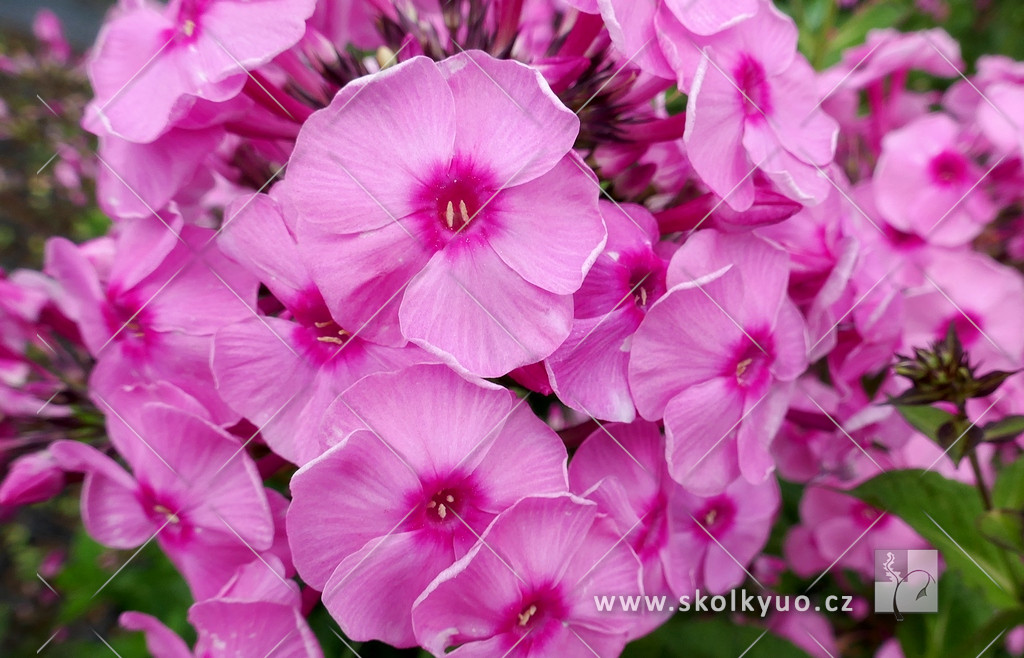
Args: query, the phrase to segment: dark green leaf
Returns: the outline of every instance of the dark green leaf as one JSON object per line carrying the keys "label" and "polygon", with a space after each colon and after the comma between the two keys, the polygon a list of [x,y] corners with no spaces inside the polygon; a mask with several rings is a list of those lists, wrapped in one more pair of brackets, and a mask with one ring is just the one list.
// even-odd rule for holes
{"label": "dark green leaf", "polygon": [[1006,465],[999,471],[992,492],[994,507],[1019,511],[1024,510],[1024,459],[1018,459]]}
{"label": "dark green leaf", "polygon": [[1007,378],[1015,374],[1017,372],[993,371],[977,379],[969,397],[978,398],[985,397],[995,392]]}
{"label": "dark green leaf", "polygon": [[960,573],[965,583],[984,592],[989,601],[1000,607],[1009,607],[1016,603],[1015,582],[1024,572],[1022,565],[1008,562],[1003,551],[980,535],[977,530],[976,521],[984,511],[978,491],[968,485],[950,480],[936,473],[917,470],[887,471],[850,492],[865,502],[900,517],[940,551],[950,567]]}
{"label": "dark green leaf", "polygon": [[998,421],[994,421],[989,423],[984,426],[984,440],[990,442],[996,442],[1014,439],[1018,436],[1024,433],[1024,415],[1010,415]]}
{"label": "dark green leaf", "polygon": [[934,440],[938,440],[938,431],[940,427],[954,419],[953,414],[938,408],[927,406],[911,406],[897,405],[897,409],[907,422],[921,433]]}
{"label": "dark green leaf", "polygon": [[994,543],[1010,551],[1020,554],[1024,554],[1024,513],[1007,510],[998,509],[985,512],[978,520],[979,533]]}

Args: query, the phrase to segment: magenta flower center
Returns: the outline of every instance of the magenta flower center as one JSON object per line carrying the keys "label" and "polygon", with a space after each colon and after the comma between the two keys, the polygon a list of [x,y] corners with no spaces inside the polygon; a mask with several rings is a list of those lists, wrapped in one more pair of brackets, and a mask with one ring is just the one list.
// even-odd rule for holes
{"label": "magenta flower center", "polygon": [[735,83],[740,91],[745,115],[748,119],[771,113],[771,99],[770,88],[765,70],[761,63],[749,56],[744,55],[734,72]]}
{"label": "magenta flower center", "polygon": [[179,6],[177,22],[186,41],[192,41],[197,37],[197,33],[199,26],[200,18],[212,0],[182,0]]}
{"label": "magenta flower center", "polygon": [[635,270],[631,275],[629,284],[635,304],[642,309],[647,309],[648,305],[654,301],[654,296],[653,291],[655,286],[656,280],[653,272],[646,270]]}
{"label": "magenta flower center", "polygon": [[313,322],[313,330],[316,336],[317,341],[323,343],[328,343],[340,345],[344,345],[351,336],[349,332],[342,328],[333,320]]}
{"label": "magenta flower center", "polygon": [[486,199],[481,199],[479,192],[479,181],[474,175],[455,175],[437,184],[433,193],[436,218],[444,229],[451,232],[459,232],[465,229],[471,222],[475,220],[485,204]]}
{"label": "magenta flower center", "polygon": [[165,493],[158,493],[148,485],[141,483],[137,495],[139,503],[152,523],[156,526],[162,528],[164,536],[179,537],[189,530],[189,525],[181,510],[181,506]]}
{"label": "magenta flower center", "polygon": [[746,389],[757,388],[766,383],[771,376],[770,367],[773,361],[770,351],[770,346],[765,338],[758,340],[756,344],[748,338],[744,338],[745,344],[736,358],[734,368],[735,381],[739,387]]}
{"label": "magenta flower center", "polygon": [[544,626],[548,621],[559,621],[565,616],[566,608],[557,590],[552,587],[545,587],[523,597],[519,611],[513,621],[513,630],[519,633],[533,633]]}
{"label": "magenta flower center", "polygon": [[961,154],[955,151],[945,150],[933,158],[930,163],[930,173],[933,181],[938,185],[954,187],[965,183],[968,170],[968,164],[966,158]]}
{"label": "magenta flower center", "polygon": [[708,502],[694,517],[704,529],[714,537],[718,537],[730,528],[736,511],[733,503],[728,497],[720,496]]}
{"label": "magenta flower center", "polygon": [[463,502],[463,497],[460,492],[453,488],[444,488],[434,494],[427,503],[427,518],[437,523],[445,522],[458,516],[458,511],[461,507]]}
{"label": "magenta flower center", "polygon": [[880,510],[876,508],[858,501],[852,511],[851,516],[861,522],[864,527],[868,527],[875,523],[882,514]]}

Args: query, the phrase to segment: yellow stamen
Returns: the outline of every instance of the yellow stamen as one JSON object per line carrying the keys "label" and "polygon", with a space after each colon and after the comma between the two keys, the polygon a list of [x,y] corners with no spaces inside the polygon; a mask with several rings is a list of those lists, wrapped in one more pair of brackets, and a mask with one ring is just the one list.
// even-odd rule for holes
{"label": "yellow stamen", "polygon": [[537,605],[531,605],[526,611],[518,615],[519,623],[520,626],[526,626],[526,625],[537,611]]}
{"label": "yellow stamen", "polygon": [[469,223],[470,219],[467,207],[464,200],[460,200],[459,207],[462,221],[464,224]]}
{"label": "yellow stamen", "polygon": [[454,207],[453,202],[449,201],[447,205],[445,216],[446,223],[449,228],[453,228],[454,224]]}
{"label": "yellow stamen", "polygon": [[183,25],[183,30],[186,36],[191,37],[194,33],[196,26],[195,22],[191,20],[186,20]]}
{"label": "yellow stamen", "polygon": [[737,378],[742,377],[745,372],[752,362],[752,358],[749,358],[742,361],[737,364],[736,374]]}

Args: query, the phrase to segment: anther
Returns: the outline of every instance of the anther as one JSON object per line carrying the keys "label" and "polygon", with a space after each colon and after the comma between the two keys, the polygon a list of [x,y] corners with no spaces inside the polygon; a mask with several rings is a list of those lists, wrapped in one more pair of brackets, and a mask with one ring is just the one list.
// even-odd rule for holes
{"label": "anther", "polygon": [[191,37],[194,33],[196,25],[193,20],[186,20],[183,25],[183,30],[186,36]]}
{"label": "anther", "polygon": [[461,217],[463,224],[468,224],[471,218],[470,217],[466,204],[464,200],[460,200],[459,206]]}
{"label": "anther", "polygon": [[[449,228],[453,228],[454,224],[454,207],[453,202],[449,201],[447,205],[445,216],[446,223]],[[464,208],[464,203],[460,201],[460,206]]]}
{"label": "anther", "polygon": [[518,615],[519,623],[520,626],[526,626],[532,617],[537,611],[537,606],[532,604],[527,610],[523,612]]}

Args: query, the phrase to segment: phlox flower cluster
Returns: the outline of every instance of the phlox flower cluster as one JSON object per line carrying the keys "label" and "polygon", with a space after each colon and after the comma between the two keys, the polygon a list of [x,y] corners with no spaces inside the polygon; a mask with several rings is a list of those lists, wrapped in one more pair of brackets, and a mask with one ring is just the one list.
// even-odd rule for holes
{"label": "phlox flower cluster", "polygon": [[[928,546],[907,524],[845,493],[881,471],[922,467],[968,483],[977,478],[884,403],[908,387],[889,370],[895,359],[955,331],[974,364],[1011,373],[1024,365],[1024,229],[1023,63],[988,56],[968,78],[957,43],[939,29],[913,33],[877,29],[827,70],[816,71],[798,49],[798,26],[768,0],[395,0],[122,0],[109,14],[86,65],[93,92],[81,125],[96,138],[96,199],[112,223],[108,234],[79,244],[58,236],[48,241],[42,271],[17,270],[0,279],[0,517],[78,485],[84,529],[99,545],[127,551],[155,543],[181,573],[195,601],[186,615],[198,638],[191,648],[159,613],[123,612],[123,631],[142,631],[154,656],[321,656],[324,652],[306,617],[322,605],[344,642],[380,641],[444,656],[613,657],[669,620],[669,611],[599,611],[595,596],[723,594],[747,582],[771,590],[785,571],[810,581],[831,569],[873,577],[873,548]],[[771,629],[813,652],[839,653],[829,620],[814,612],[771,620]],[[998,392],[971,402],[988,421],[1024,412],[1024,378],[1013,375]],[[781,481],[799,493],[784,526]],[[908,83],[926,76],[942,81],[943,93]]]}

